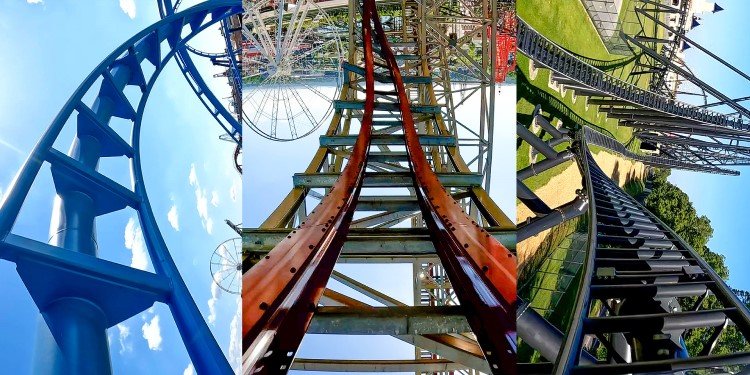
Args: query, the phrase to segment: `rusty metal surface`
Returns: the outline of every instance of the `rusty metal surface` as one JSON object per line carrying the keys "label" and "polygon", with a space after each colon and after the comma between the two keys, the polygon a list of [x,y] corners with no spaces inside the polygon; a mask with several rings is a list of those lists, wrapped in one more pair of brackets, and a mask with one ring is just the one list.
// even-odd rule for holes
{"label": "rusty metal surface", "polygon": [[[432,169],[420,145],[403,80],[394,55],[389,46],[385,33],[378,17],[373,17],[375,32],[382,50],[382,56],[389,66],[398,95],[410,168],[415,176],[415,187],[425,221],[429,228],[439,256],[443,265],[446,269],[459,299],[467,314],[467,318],[489,364],[493,374],[515,374],[516,350],[515,322],[516,280],[516,264],[514,255],[466,214],[440,183]],[[363,14],[376,14],[374,0],[365,0]]]}
{"label": "rusty metal surface", "polygon": [[246,354],[243,359],[244,371],[254,374],[278,374],[287,372],[308,326],[343,245],[365,174],[366,159],[372,137],[372,115],[374,107],[374,69],[370,31],[363,28],[365,44],[366,88],[365,112],[358,138],[346,167],[338,180],[316,208],[299,228],[293,231],[264,258],[243,276],[243,348]]}

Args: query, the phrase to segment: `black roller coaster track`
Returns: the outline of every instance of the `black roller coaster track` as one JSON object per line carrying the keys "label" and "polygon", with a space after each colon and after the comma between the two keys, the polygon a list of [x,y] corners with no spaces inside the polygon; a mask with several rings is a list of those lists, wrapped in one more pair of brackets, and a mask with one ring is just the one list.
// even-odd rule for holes
{"label": "black roller coaster track", "polygon": [[[696,106],[675,100],[672,96],[648,91],[614,77],[592,65],[586,60],[567,51],[538,33],[519,18],[518,33],[518,49],[536,63],[551,70],[551,78],[566,89],[571,89],[578,95],[586,96],[587,104],[596,105],[600,113],[605,113],[608,118],[615,119],[622,125],[633,128],[638,139],[656,148],[661,159],[650,157],[638,159],[652,166],[678,168],[701,172],[731,175],[739,175],[737,171],[720,168],[724,166],[741,166],[750,164],[750,147],[743,144],[750,141],[750,124],[746,121],[748,112],[736,100],[732,100],[705,83],[696,79],[691,82],[745,116],[715,112],[704,106]],[[633,44],[639,43],[629,38]]]}
{"label": "black roller coaster track", "polygon": [[598,131],[588,127],[583,127],[582,129],[589,144],[595,145],[609,150],[633,160],[639,161],[647,165],[658,167],[680,169],[699,172],[707,172],[717,174],[737,176],[740,173],[737,171],[711,166],[694,164],[675,159],[651,155],[644,155],[635,153],[629,150],[618,141]]}
{"label": "black roller coaster track", "polygon": [[[702,369],[722,370],[737,369],[750,363],[750,352],[715,355],[712,351],[727,327],[732,325],[747,340],[750,336],[750,313],[747,308],[708,264],[670,228],[615,184],[596,164],[587,147],[586,137],[579,131],[573,147],[584,176],[585,189],[589,198],[589,230],[588,247],[570,327],[553,369],[555,374],[581,373],[592,374],[666,373]],[[686,331],[706,328],[711,335],[690,356],[683,338]],[[601,358],[595,363],[579,363],[582,356],[598,346],[606,349],[606,359]],[[715,296],[717,303],[705,310],[703,303],[710,296]]]}
{"label": "black roller coaster track", "polygon": [[518,29],[518,49],[533,60],[556,72],[572,79],[593,90],[640,107],[681,119],[692,120],[702,123],[744,130],[750,130],[750,125],[740,119],[675,100],[675,99],[642,89],[636,86],[611,76],[578,58],[540,34],[519,18]]}
{"label": "black roller coaster track", "polygon": [[[712,353],[723,336],[750,338],[750,312],[709,265],[670,228],[625,192],[600,169],[589,151],[591,144],[603,147],[627,157],[659,159],[651,156],[635,155],[616,140],[585,126],[573,135],[555,128],[543,118],[540,106],[535,109],[534,122],[550,137],[546,140],[518,123],[518,137],[545,158],[518,171],[518,199],[537,215],[518,225],[517,240],[521,241],[577,217],[587,217],[588,237],[583,249],[584,257],[574,274],[579,274],[581,281],[571,285],[574,301],[570,312],[571,322],[566,332],[560,332],[519,298],[518,332],[523,341],[550,362],[518,364],[519,373],[591,374],[686,373],[690,370],[706,370],[712,373],[733,373],[750,364],[750,352],[737,352],[730,354]],[[554,209],[521,182],[570,160],[575,160],[582,178],[582,186],[573,200]],[[685,338],[690,330],[702,330],[703,341],[685,343]],[[571,142],[567,150],[557,151],[551,147]]]}

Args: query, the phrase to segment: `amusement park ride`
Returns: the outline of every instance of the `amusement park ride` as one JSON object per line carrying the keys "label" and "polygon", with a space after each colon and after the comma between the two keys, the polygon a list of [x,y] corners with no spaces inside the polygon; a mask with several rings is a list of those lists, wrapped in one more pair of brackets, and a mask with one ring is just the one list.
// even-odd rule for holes
{"label": "amusement park ride", "polygon": [[[117,48],[98,65],[71,96],[35,147],[9,188],[0,207],[0,258],[16,263],[18,273],[41,314],[34,372],[40,374],[107,374],[112,372],[106,329],[150,308],[156,301],[168,305],[195,370],[202,374],[229,374],[233,371],[190,294],[161,235],[151,208],[142,172],[141,133],[144,109],[154,86],[166,65],[174,59],[197,95],[222,128],[222,138],[241,143],[239,41],[242,6],[240,0],[215,0],[204,2],[183,10],[170,0],[160,0],[158,4],[162,19],[138,33]],[[98,258],[95,223],[97,217],[130,207],[137,213],[154,274]],[[34,183],[46,170],[50,170],[56,194],[51,222],[52,238],[45,242],[15,234],[14,225]],[[209,88],[192,61],[204,57],[224,68],[233,92],[227,107]],[[209,53],[194,49],[187,43],[205,29],[219,27],[226,42],[225,52]],[[122,159],[130,165],[132,173],[132,189],[97,171],[101,158]],[[64,128],[75,129],[74,141],[67,154],[58,150],[55,144]],[[132,124],[132,138],[128,141],[110,126],[113,121]]]}
{"label": "amusement park ride", "polygon": [[[643,0],[634,5],[639,20],[651,20],[656,30],[643,28],[630,34],[621,29],[619,35],[639,59],[629,77],[621,79],[595,66],[598,62],[571,53],[518,18],[518,51],[528,57],[532,77],[541,69],[549,70],[549,85],[574,93],[573,97],[635,131],[634,135],[656,152],[636,152],[581,120],[561,130],[542,114],[546,103],[536,103],[532,125],[517,123],[518,144],[526,144],[540,157],[518,171],[518,198],[534,215],[517,227],[518,243],[564,223],[577,227],[570,237],[581,242],[574,250],[555,244],[551,251],[567,252],[565,259],[558,259],[560,272],[580,279],[561,291],[570,299],[570,311],[564,311],[566,324],[556,320],[563,339],[533,342],[523,336],[523,315],[535,310],[522,300],[518,326],[524,349],[533,352],[518,363],[518,371],[555,374],[712,373],[723,374],[746,373],[749,365],[750,311],[699,253],[607,175],[589,151],[594,146],[653,167],[682,169],[697,172],[735,175],[740,173],[724,166],[747,165],[748,111],[737,100],[732,100],[687,70],[678,50],[687,42],[746,79],[746,75],[684,35],[692,13],[690,1],[675,1],[670,4]],[[553,208],[527,186],[525,179],[550,173],[551,169],[573,160],[582,179],[572,201]],[[717,100],[715,105],[690,105],[680,99],[693,100],[695,94]],[[735,339],[742,343],[726,351],[716,351],[722,341]],[[648,90],[633,84],[644,74],[649,73]],[[700,333],[700,340],[686,342],[689,333]],[[539,268],[528,272],[536,274],[547,272]],[[695,91],[685,90],[688,82]]]}
{"label": "amusement park ride", "polygon": [[[750,352],[712,353],[725,332],[750,337],[750,312],[706,262],[670,228],[624,192],[599,168],[588,147],[595,145],[654,166],[713,173],[739,174],[725,167],[750,163],[750,111],[694,75],[676,54],[686,41],[750,81],[749,77],[685,36],[686,1],[674,6],[641,0],[636,12],[668,31],[666,40],[622,33],[621,38],[641,52],[634,75],[650,73],[649,90],[611,75],[546,38],[514,14],[514,3],[494,0],[266,0],[260,1],[210,0],[182,10],[179,1],[158,0],[161,19],[132,37],[103,60],[70,97],[23,165],[0,205],[0,258],[13,262],[41,315],[38,349],[45,356],[34,365],[39,374],[107,374],[112,372],[106,330],[160,302],[168,306],[197,374],[229,374],[233,371],[190,294],[157,225],[143,178],[140,135],[145,107],[155,83],[168,62],[174,60],[197,97],[220,126],[222,139],[236,144],[232,163],[241,174],[243,128],[271,142],[292,142],[326,127],[307,169],[292,176],[293,188],[257,229],[226,222],[242,236],[219,244],[209,266],[215,283],[226,292],[242,295],[243,374],[284,374],[290,371],[384,371],[440,374],[593,373],[679,372],[700,369],[730,372],[750,362]],[[557,129],[537,110],[533,117],[546,134],[541,138],[518,122],[518,143],[527,142],[541,157],[518,173],[518,199],[536,215],[517,227],[489,196],[494,132],[505,125],[495,123],[497,88],[515,69],[516,50],[528,57],[533,69],[550,69],[551,81],[574,92],[623,125],[634,128],[641,142],[658,150],[650,155],[634,152],[610,137],[583,126],[576,132]],[[569,326],[557,327],[517,296],[515,243],[577,217],[587,219],[586,245]],[[300,344],[306,334],[389,336],[414,346],[414,360],[351,360],[299,357]],[[112,263],[97,256],[96,217],[128,208],[136,211],[154,273]],[[49,169],[56,194],[48,243],[13,233],[15,223],[35,181]],[[524,184],[524,180],[573,159],[582,175],[582,187],[573,201],[553,209]],[[407,304],[333,268],[343,262],[373,269],[386,264],[408,264],[413,301]],[[231,91],[229,99],[216,97],[196,67],[195,58],[205,58],[221,68]],[[125,160],[132,169],[131,189],[98,171],[102,158]],[[223,52],[204,52],[188,44],[196,34],[218,26],[225,43]],[[680,83],[696,86],[705,103],[695,106],[680,101]],[[67,155],[54,146],[65,126],[75,129],[75,138]],[[708,333],[700,348],[686,348],[683,333],[700,328]],[[519,340],[539,354],[537,362],[516,364]],[[110,126],[113,121],[132,124],[132,139],[126,140]],[[327,288],[332,279],[368,299],[362,300]],[[674,15],[677,23],[662,23],[654,14]],[[731,108],[732,114],[714,111],[715,107]]]}
{"label": "amusement park ride", "polygon": [[[251,4],[246,18],[249,59],[243,62],[250,84],[243,93],[245,117],[255,122],[253,130],[268,138],[279,137],[282,127],[294,127],[288,117],[272,115],[285,112],[283,105],[267,96],[294,97],[294,90],[310,91],[322,85],[313,78],[322,69],[337,90],[331,89],[325,106],[333,109],[331,121],[307,170],[293,176],[294,188],[260,227],[243,229],[243,373],[279,374],[292,370],[382,371],[514,373],[515,341],[515,258],[506,247],[513,244],[513,224],[488,195],[496,85],[495,69],[499,43],[495,43],[499,14],[494,1],[335,1]],[[296,354],[305,332],[336,335],[388,335],[415,346],[415,360],[348,360],[301,358]],[[415,293],[409,305],[333,269],[336,263],[362,264],[373,270],[391,262],[411,265],[413,277],[404,280]],[[384,305],[380,308],[326,288],[331,278]],[[301,26],[304,15],[315,20],[307,29]],[[294,43],[295,38],[317,40],[321,49],[311,42]],[[310,199],[320,200],[316,207],[308,210]],[[461,111],[469,106],[473,112],[469,118]],[[388,320],[402,322],[395,326],[385,324]],[[313,63],[323,68],[307,69]]]}
{"label": "amusement park ride", "polygon": [[[483,260],[505,253],[475,239],[512,235],[512,227],[481,193],[489,187],[486,169],[470,170],[483,178],[472,182],[461,163],[470,148],[459,139],[454,143],[429,136],[457,135],[463,128],[447,126],[457,115],[450,101],[463,92],[465,70],[445,62],[471,62],[469,49],[455,48],[475,37],[459,23],[433,24],[448,18],[446,2],[402,2],[397,13],[403,20],[392,22],[387,3],[353,1],[349,3],[349,54],[339,99],[333,102],[334,118],[309,169],[294,176],[295,188],[260,227],[244,229],[243,299],[244,373],[275,373],[296,370],[315,370],[516,373],[626,373],[704,370],[734,372],[750,362],[747,352],[713,353],[723,334],[750,337],[750,313],[723,281],[681,238],[608,179],[588,152],[589,143],[639,160],[648,165],[714,173],[736,174],[722,166],[745,164],[746,110],[673,61],[660,56],[686,41],[685,33],[671,28],[668,40],[654,40],[645,35],[621,36],[651,58],[653,79],[666,74],[667,82],[688,81],[738,114],[724,114],[681,102],[674,84],[669,91],[646,90],[611,75],[545,38],[520,19],[517,36],[484,25],[494,44],[485,78],[503,74],[496,61],[518,49],[532,60],[532,69],[551,69],[552,80],[629,127],[646,143],[648,134],[668,137],[653,156],[633,153],[615,140],[587,128],[570,134],[539,120],[549,139],[538,138],[519,123],[519,140],[530,144],[544,158],[519,172],[519,198],[537,217],[519,226],[517,235],[524,239],[584,214],[588,221],[588,236],[569,327],[555,327],[523,300],[503,294],[502,313],[491,320],[469,291],[481,290],[494,297],[505,281],[484,276]],[[298,358],[299,344],[304,334],[386,334],[415,345],[415,360],[343,360]],[[384,293],[332,269],[335,263],[414,263],[414,305],[407,306]],[[552,209],[520,181],[574,159],[584,179],[576,200]],[[539,355],[540,361],[511,365],[496,356],[500,347],[515,353],[515,343],[505,348],[481,329],[505,333],[504,327],[486,327],[509,317],[507,307],[516,307],[517,335]],[[325,288],[330,277],[385,306],[378,307]],[[680,14],[680,8],[644,1],[638,3],[641,18],[655,12]],[[706,332],[706,340],[697,347],[687,346],[682,337],[690,329]],[[467,322],[461,326],[436,321],[462,314]],[[321,200],[309,213],[306,196]],[[514,21],[500,23],[495,9],[490,25],[511,25]],[[403,319],[398,327],[385,325],[385,318]],[[649,51],[642,42],[670,44]],[[464,232],[473,226],[481,229],[477,237]],[[570,150],[558,151],[552,147],[569,142]],[[402,189],[399,195],[383,194],[385,189]],[[464,209],[443,214],[445,206]],[[453,221],[463,215],[472,223]],[[479,315],[485,326],[477,329]],[[415,329],[414,321],[427,322]],[[424,304],[438,310],[420,309]]]}

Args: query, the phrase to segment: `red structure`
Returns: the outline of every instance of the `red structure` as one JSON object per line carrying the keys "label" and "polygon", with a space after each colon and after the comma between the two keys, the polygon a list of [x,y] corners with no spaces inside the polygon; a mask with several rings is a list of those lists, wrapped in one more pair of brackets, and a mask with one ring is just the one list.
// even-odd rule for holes
{"label": "red structure", "polygon": [[495,79],[497,83],[504,82],[508,74],[516,69],[516,26],[517,24],[514,10],[505,10],[501,12],[496,41],[497,46],[496,67]]}

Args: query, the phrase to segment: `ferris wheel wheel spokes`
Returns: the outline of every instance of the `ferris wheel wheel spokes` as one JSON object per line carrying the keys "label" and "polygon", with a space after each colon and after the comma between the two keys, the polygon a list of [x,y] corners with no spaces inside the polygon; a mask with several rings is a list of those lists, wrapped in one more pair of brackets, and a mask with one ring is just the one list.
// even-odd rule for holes
{"label": "ferris wheel wheel spokes", "polygon": [[302,0],[294,4],[277,3],[271,0],[253,3],[246,11],[246,24],[250,26],[243,31],[249,45],[249,52],[245,55],[243,77],[243,104],[252,115],[246,117],[251,129],[265,138],[277,141],[290,141],[309,135],[321,126],[333,112],[333,98],[337,97],[343,75],[340,63],[343,59],[343,48],[338,33],[330,32],[335,24],[325,11],[315,2]]}

